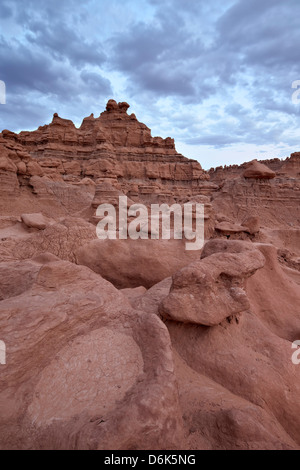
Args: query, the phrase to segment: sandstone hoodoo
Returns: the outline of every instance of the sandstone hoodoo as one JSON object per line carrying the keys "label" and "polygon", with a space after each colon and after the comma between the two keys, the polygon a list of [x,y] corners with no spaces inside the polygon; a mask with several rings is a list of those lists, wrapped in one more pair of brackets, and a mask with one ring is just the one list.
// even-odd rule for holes
{"label": "sandstone hoodoo", "polygon": [[276,175],[277,174],[265,165],[261,163],[260,164],[257,160],[253,160],[247,167],[243,174],[244,178],[248,178],[267,179],[271,179],[275,177]]}
{"label": "sandstone hoodoo", "polygon": [[[71,121],[54,114],[52,122],[33,131],[15,133],[3,129],[0,137],[0,449],[9,449],[300,449],[300,440],[300,309],[300,151],[283,160],[275,159],[204,170],[198,161],[188,159],[177,152],[173,138],[152,137],[150,129],[129,112],[129,104],[110,100],[99,117],[87,116],[78,129]],[[162,206],[167,208],[173,236],[164,240],[159,229],[153,237],[151,216],[146,217],[147,224],[136,224],[138,233],[150,236],[133,238],[120,236],[120,224],[115,226],[115,236],[99,239],[96,229],[105,212],[102,205],[110,206],[112,216],[126,228],[135,218],[134,208],[151,212],[152,205],[160,206],[159,223],[163,221]],[[185,210],[189,204],[204,207],[202,249],[189,251],[175,224],[184,219]],[[191,232],[198,213],[190,210]],[[125,216],[120,208],[120,200],[126,201]]]}

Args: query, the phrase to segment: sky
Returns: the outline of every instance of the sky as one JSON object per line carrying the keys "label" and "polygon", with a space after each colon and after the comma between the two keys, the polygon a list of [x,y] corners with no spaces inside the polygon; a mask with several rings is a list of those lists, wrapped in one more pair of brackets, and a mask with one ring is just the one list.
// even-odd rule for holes
{"label": "sky", "polygon": [[138,119],[152,129],[152,136],[173,137],[178,151],[187,157],[197,159],[205,169],[222,165],[241,163],[254,159],[284,158],[294,151],[300,151],[299,133],[300,113],[300,0],[294,0],[176,0],[0,0],[0,79],[6,86],[5,105],[0,91],[0,130],[7,129],[17,132],[34,129],[50,122],[54,112],[80,126],[84,117],[93,113],[97,117],[105,108],[108,98],[130,103],[129,113],[134,112]]}

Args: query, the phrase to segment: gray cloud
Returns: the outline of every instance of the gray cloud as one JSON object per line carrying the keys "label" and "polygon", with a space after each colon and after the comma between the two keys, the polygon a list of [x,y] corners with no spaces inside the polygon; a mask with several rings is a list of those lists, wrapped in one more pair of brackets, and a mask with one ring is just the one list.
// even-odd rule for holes
{"label": "gray cloud", "polygon": [[73,29],[69,27],[63,22],[57,22],[46,25],[40,20],[38,21],[29,21],[28,24],[29,32],[25,35],[29,42],[39,47],[49,51],[50,55],[59,60],[69,60],[73,66],[80,68],[87,64],[96,65],[100,66],[106,60],[106,56],[100,43],[95,41],[88,41],[83,37],[75,33]]}
{"label": "gray cloud", "polygon": [[0,4],[0,17],[5,20],[12,16],[13,12],[11,8],[8,6],[7,2],[4,2]]}

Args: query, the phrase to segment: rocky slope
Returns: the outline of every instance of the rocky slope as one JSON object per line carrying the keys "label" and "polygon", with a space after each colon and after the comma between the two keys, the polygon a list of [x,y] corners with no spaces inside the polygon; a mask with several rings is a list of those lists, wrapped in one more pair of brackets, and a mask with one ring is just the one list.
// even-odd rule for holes
{"label": "rocky slope", "polygon": [[[0,448],[10,449],[300,449],[300,364],[292,363],[292,342],[300,339],[300,152],[283,161],[277,159],[203,171],[199,163],[179,155],[171,138],[152,137],[149,128],[127,113],[129,105],[110,100],[100,117],[86,117],[78,130],[71,121],[54,116],[52,123],[32,132],[13,133],[5,129],[0,135],[0,337],[6,347],[6,364],[0,364]],[[201,250],[187,251],[183,239],[99,240],[96,235],[97,206],[108,202],[118,209],[118,196],[127,196],[129,204],[175,203],[199,202],[205,206],[205,245]]]}

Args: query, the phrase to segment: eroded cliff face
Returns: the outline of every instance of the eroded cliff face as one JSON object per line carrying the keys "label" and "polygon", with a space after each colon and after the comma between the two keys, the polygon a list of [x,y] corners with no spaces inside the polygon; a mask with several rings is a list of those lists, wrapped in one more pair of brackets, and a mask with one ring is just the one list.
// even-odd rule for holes
{"label": "eroded cliff face", "polygon": [[[199,163],[177,154],[173,139],[152,137],[149,128],[127,113],[129,105],[110,100],[100,117],[86,117],[78,130],[71,121],[54,116],[52,123],[32,132],[13,133],[5,129],[0,136],[0,340],[6,343],[6,364],[0,364],[0,448],[10,449],[298,449],[300,445],[300,364],[292,362],[292,342],[300,339],[300,152],[283,161],[277,159],[203,171]],[[98,204],[109,203],[117,208],[119,196],[127,196],[128,203],[200,203],[205,207],[205,246],[200,250],[186,252],[184,240],[138,239],[99,240],[96,235]]]}
{"label": "eroded cliff face", "polygon": [[[259,161],[261,162],[259,163],[264,165],[272,171],[276,173],[277,176],[282,176],[299,178],[300,170],[300,152],[293,152],[291,156],[285,159],[279,159],[277,158],[266,160]],[[244,172],[251,162],[247,162],[240,165],[230,165],[222,167],[212,168],[209,171],[210,178],[214,181],[221,181],[225,179],[234,178],[244,173]]]}
{"label": "eroded cliff face", "polygon": [[174,139],[168,138],[152,137],[150,129],[144,124],[139,122],[134,114],[128,115],[127,110],[130,106],[126,103],[120,103],[110,100],[107,104],[106,110],[97,118],[92,115],[84,119],[78,130],[70,120],[62,119],[55,113],[52,122],[32,132],[22,132],[17,135],[7,131],[2,131],[2,137],[8,146],[18,146],[20,151],[29,154],[35,162],[39,164],[44,175],[56,181],[63,181],[75,183],[86,177],[98,182],[105,181],[117,185],[123,192],[132,194],[147,201],[151,200],[151,195],[156,195],[156,199],[165,200],[181,195],[197,194],[202,181],[207,181],[209,177],[198,162],[187,159],[177,152],[175,148]]}
{"label": "eroded cliff face", "polygon": [[[299,229],[300,223],[300,153],[296,152],[284,160],[275,159],[258,162],[256,160],[243,164],[217,168],[209,171],[211,181],[218,186],[211,196],[211,202],[216,215],[216,223],[215,227],[217,236],[236,238],[245,238],[245,231],[255,240],[274,244],[277,248],[280,262],[289,266],[299,269],[300,245],[300,233]],[[249,218],[256,226],[255,232],[245,229],[248,224]]]}

